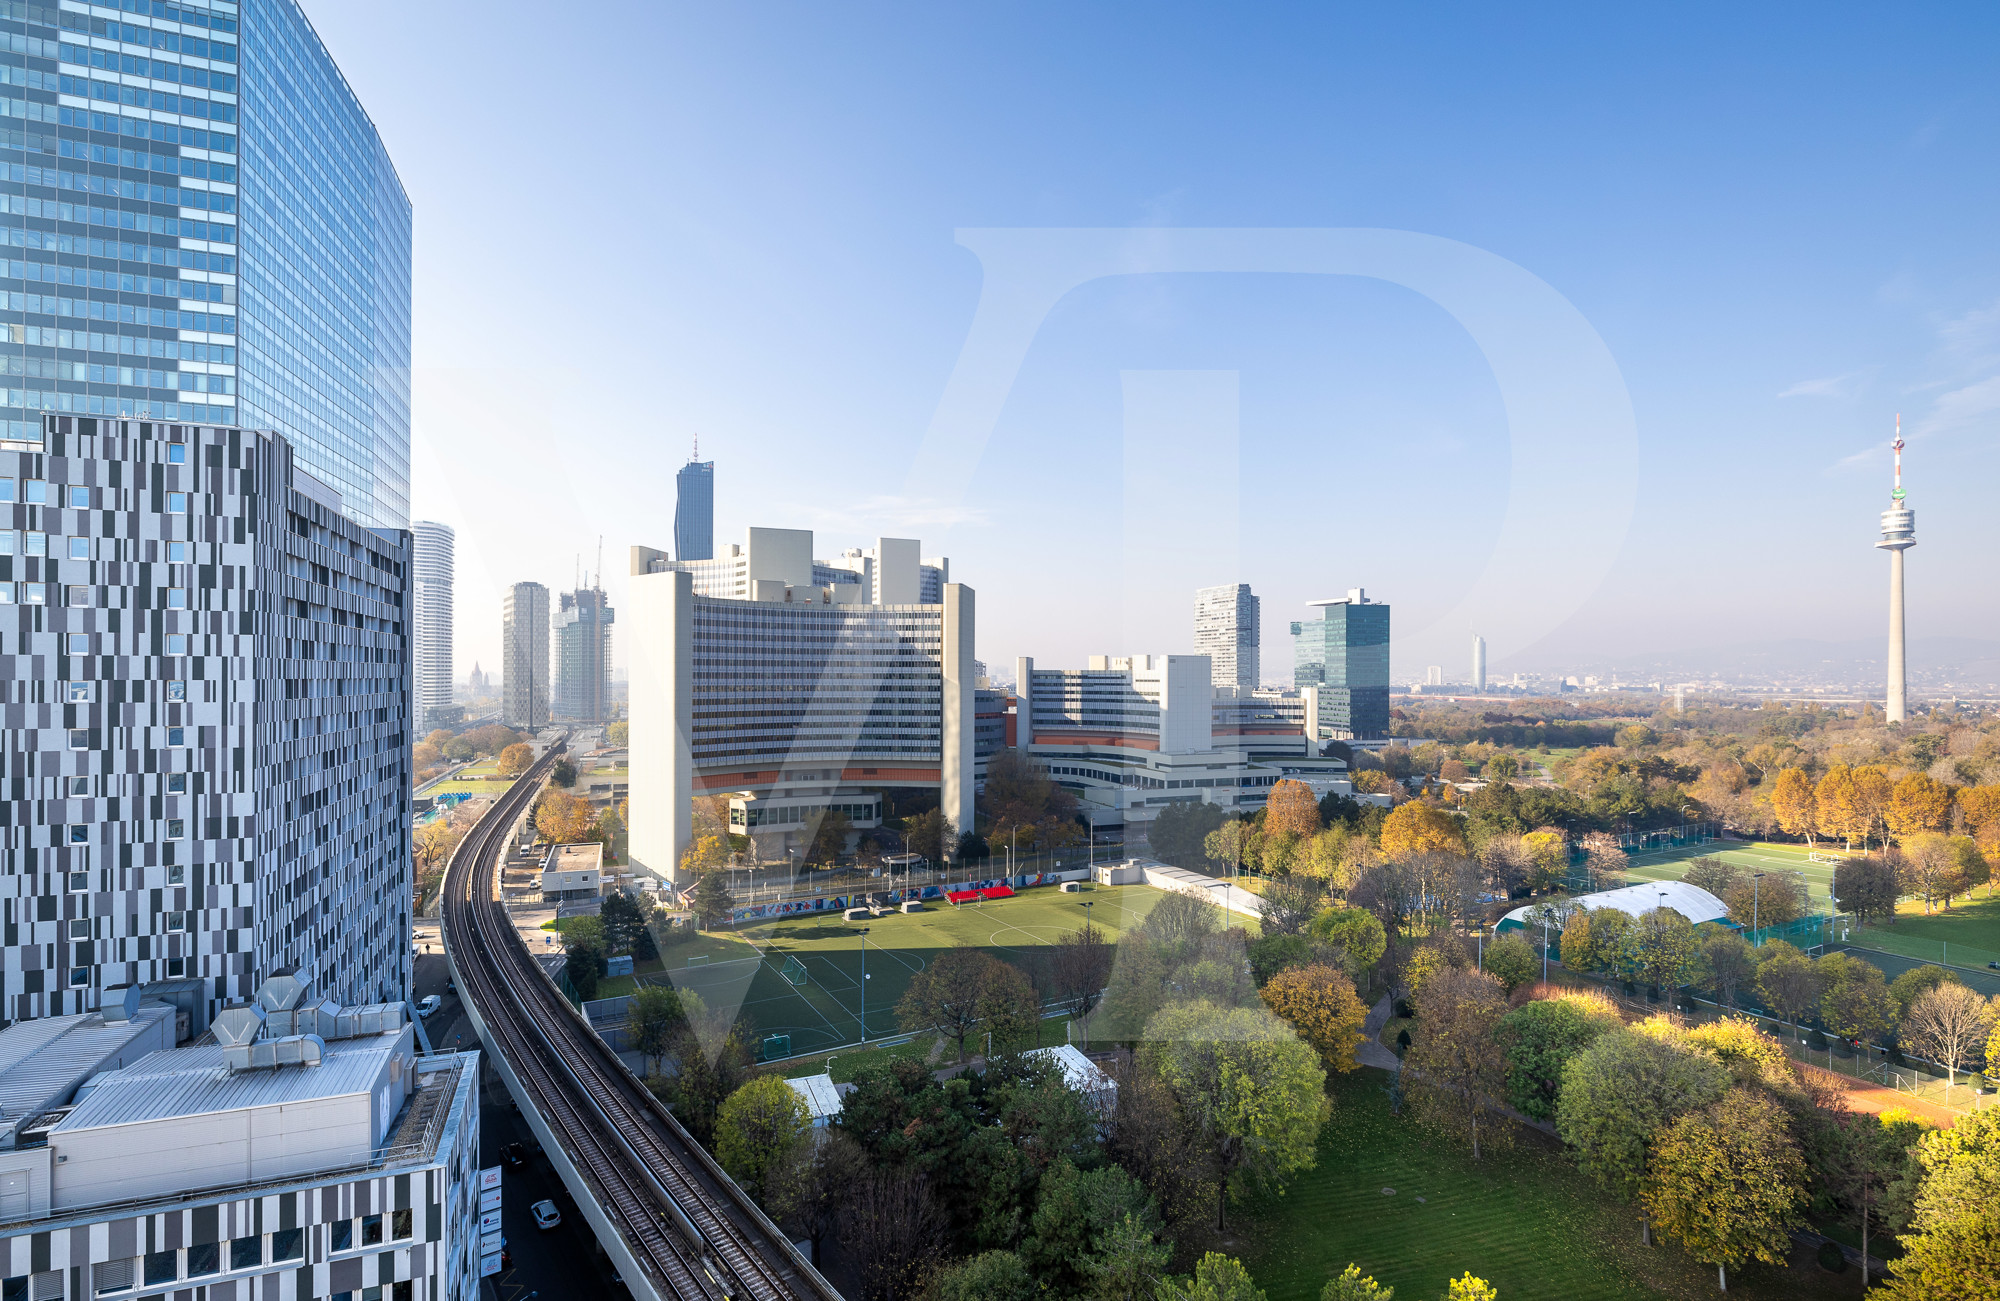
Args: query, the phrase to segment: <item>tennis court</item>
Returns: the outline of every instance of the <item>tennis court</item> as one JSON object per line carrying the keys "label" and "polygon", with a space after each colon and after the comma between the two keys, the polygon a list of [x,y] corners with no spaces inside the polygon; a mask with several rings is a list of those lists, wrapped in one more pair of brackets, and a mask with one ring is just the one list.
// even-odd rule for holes
{"label": "tennis court", "polygon": [[734,1011],[746,1040],[754,1045],[770,1035],[789,1036],[792,1055],[818,1052],[863,1039],[864,1017],[867,1039],[886,1038],[899,1031],[894,1010],[913,977],[941,951],[962,945],[979,948],[1022,969],[1032,980],[1058,938],[1090,921],[1112,942],[1146,916],[1163,893],[1149,886],[1086,887],[1070,895],[1049,887],[1031,888],[1012,897],[955,906],[936,900],[919,913],[894,913],[855,923],[823,914],[773,920],[726,934],[704,934],[696,945],[665,950],[665,969],[644,979],[697,993],[710,1008]]}

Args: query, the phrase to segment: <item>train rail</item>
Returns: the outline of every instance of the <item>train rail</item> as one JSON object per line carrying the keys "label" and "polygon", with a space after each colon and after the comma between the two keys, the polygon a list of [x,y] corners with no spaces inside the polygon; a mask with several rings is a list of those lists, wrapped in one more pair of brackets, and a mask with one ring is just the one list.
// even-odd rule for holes
{"label": "train rail", "polygon": [[501,1057],[525,1096],[515,1100],[534,1108],[587,1188],[573,1193],[594,1197],[656,1296],[711,1301],[840,1301],[839,1295],[589,1028],[526,949],[499,900],[495,880],[510,831],[564,747],[554,745],[481,819],[458,846],[446,871],[441,928],[453,975],[490,1052]]}

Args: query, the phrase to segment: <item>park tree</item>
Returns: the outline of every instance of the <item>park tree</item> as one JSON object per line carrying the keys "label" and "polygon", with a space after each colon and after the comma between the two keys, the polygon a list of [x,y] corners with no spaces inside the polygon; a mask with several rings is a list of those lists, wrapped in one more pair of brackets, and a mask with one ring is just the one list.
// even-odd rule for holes
{"label": "park tree", "polygon": [[858,1274],[862,1295],[873,1301],[912,1301],[920,1295],[948,1236],[949,1218],[936,1192],[936,1182],[928,1173],[908,1168],[879,1169],[855,1181],[844,1198],[840,1238]]}
{"label": "park tree", "polygon": [[1836,908],[1841,912],[1851,914],[1860,924],[1893,920],[1901,886],[1897,865],[1886,853],[1846,859],[1836,865],[1833,886]]}
{"label": "park tree", "polygon": [[1394,1288],[1377,1283],[1372,1276],[1364,1275],[1356,1264],[1351,1262],[1344,1271],[1327,1282],[1322,1289],[1319,1301],[1394,1301]]}
{"label": "park tree", "polygon": [[1596,890],[1615,888],[1623,883],[1624,875],[1629,865],[1629,858],[1614,836],[1604,832],[1591,832],[1583,838],[1582,844],[1585,854],[1585,869],[1592,888]]}
{"label": "park tree", "polygon": [[649,1073],[657,1073],[660,1059],[668,1052],[687,1025],[678,993],[671,988],[657,985],[641,985],[636,989],[628,1006],[626,1032],[627,1041],[650,1065]]}
{"label": "park tree", "polygon": [[1870,828],[1856,789],[1853,769],[1844,764],[1832,764],[1821,777],[1814,789],[1814,823],[1822,834],[1839,838],[1850,847],[1857,838],[1865,840]]}
{"label": "park tree", "polygon": [[1538,892],[1552,888],[1562,877],[1567,867],[1568,849],[1566,840],[1561,832],[1550,828],[1539,828],[1523,834],[1521,843],[1530,855],[1532,868],[1528,884]]}
{"label": "park tree", "polygon": [[728,887],[726,873],[720,870],[712,870],[701,874],[694,888],[691,904],[700,925],[705,929],[713,930],[727,923],[732,916],[734,902]]}
{"label": "park tree", "polygon": [[1110,980],[1115,958],[1115,947],[1105,941],[1103,931],[1087,921],[1084,926],[1059,936],[1050,959],[1049,975],[1051,991],[1059,1001],[1069,1004],[1076,1019],[1087,1022]]}
{"label": "park tree", "polygon": [[1271,878],[1264,882],[1261,897],[1260,930],[1265,936],[1301,934],[1325,905],[1327,896],[1323,883],[1314,877],[1294,873]]}
{"label": "park tree", "polygon": [[1222,823],[1206,835],[1203,844],[1203,853],[1208,862],[1217,868],[1241,868],[1252,856],[1257,833],[1255,827],[1246,820],[1233,818]]}
{"label": "park tree", "polygon": [[1505,832],[1491,835],[1479,849],[1478,858],[1488,884],[1496,894],[1511,898],[1528,884],[1534,873],[1534,855],[1521,836]]}
{"label": "park tree", "polygon": [[741,1025],[727,1009],[709,1007],[693,990],[677,990],[683,1020],[672,1046],[678,1069],[672,1077],[650,1076],[646,1085],[665,1102],[697,1141],[713,1149],[718,1111],[723,1101],[749,1078],[752,1063]]}
{"label": "park tree", "polygon": [[1895,1010],[1884,976],[1880,969],[1845,952],[1830,952],[1815,962],[1824,987],[1819,1008],[1821,1022],[1827,1030],[1844,1039],[1855,1041],[1867,1040],[1887,1030],[1892,1023]]}
{"label": "park tree", "polygon": [[1144,928],[1148,935],[1180,958],[1194,953],[1208,937],[1220,928],[1221,911],[1208,899],[1178,892],[1169,892],[1160,897],[1147,917]]}
{"label": "park tree", "polygon": [[1223,1229],[1227,1195],[1232,1185],[1281,1183],[1288,1175],[1314,1165],[1317,1134],[1326,1114],[1325,1075],[1312,1048],[1297,1037],[1286,1024],[1264,1009],[1224,1008],[1197,1002],[1168,1006],[1149,1021],[1140,1051],[1142,1066],[1160,1077],[1174,1098],[1182,1125],[1207,1159],[1208,1173],[1214,1182],[1217,1232]]}
{"label": "park tree", "polygon": [[1327,1072],[1346,1073],[1358,1069],[1355,1051],[1364,1037],[1363,1026],[1367,1013],[1346,973],[1320,962],[1279,972],[1265,984],[1260,994],[1268,1008],[1290,1024],[1318,1054]]}
{"label": "park tree", "polygon": [[1706,924],[1696,928],[1700,939],[1700,980],[1714,994],[1720,1005],[1734,1008],[1741,991],[1754,983],[1757,965],[1753,950],[1738,932],[1718,925]]}
{"label": "park tree", "polygon": [[1647,1170],[1647,1152],[1655,1137],[1678,1117],[1718,1102],[1730,1084],[1730,1073],[1710,1055],[1661,1039],[1622,1028],[1601,1035],[1565,1065],[1556,1117],[1558,1133],[1586,1174],[1622,1200],[1630,1201],[1642,1191]]}
{"label": "park tree", "polygon": [[1350,846],[1356,835],[1346,825],[1339,825],[1328,829],[1299,844],[1292,860],[1292,871],[1339,893],[1344,893],[1352,881]]}
{"label": "park tree", "polygon": [[805,855],[805,862],[832,867],[846,850],[852,824],[847,815],[838,809],[829,809],[819,815],[813,829],[812,837]]}
{"label": "park tree", "polygon": [[622,720],[613,722],[607,725],[605,733],[606,744],[615,748],[623,748],[629,745],[630,722]]}
{"label": "park tree", "polygon": [[1933,963],[1911,968],[1898,975],[1890,984],[1890,995],[1895,1007],[1895,1015],[1898,1022],[1907,1017],[1912,1004],[1923,994],[1942,985],[1961,983],[1957,974]]}
{"label": "park tree", "polygon": [[718,1110],[715,1133],[715,1156],[736,1183],[762,1205],[777,1206],[778,1178],[796,1148],[812,1131],[811,1114],[802,1095],[780,1076],[766,1075],[750,1079],[727,1097]]}
{"label": "park tree", "polygon": [[1783,1019],[1800,1027],[1802,1014],[1818,1007],[1824,988],[1820,974],[1809,957],[1784,941],[1774,941],[1760,947],[1756,986],[1765,1003]]}
{"label": "park tree", "polygon": [[1958,835],[1950,838],[1950,843],[1960,865],[1958,877],[1960,889],[1964,890],[1969,899],[1973,888],[1981,884],[1988,885],[1988,897],[1991,898],[1991,884],[1992,868],[1976,839],[1970,836]]}
{"label": "park tree", "polygon": [[1613,1002],[1597,992],[1570,991],[1556,997],[1534,999],[1508,1013],[1501,1021],[1500,1040],[1505,1047],[1507,1071],[1506,1096],[1511,1106],[1535,1120],[1549,1120],[1556,1116],[1563,1070],[1569,1060],[1607,1032],[1623,1024]]}
{"label": "park tree", "polygon": [[1906,893],[1922,897],[1927,915],[1940,900],[1949,906],[1950,897],[1965,889],[1962,864],[1950,838],[1934,832],[1922,832],[1905,838],[1899,862],[1901,881]]}
{"label": "park tree", "polygon": [[550,789],[543,794],[536,811],[535,826],[545,840],[553,844],[572,844],[591,839],[596,825],[595,813],[587,800],[560,790]]}
{"label": "park tree", "polygon": [[1537,974],[1539,961],[1533,948],[1520,933],[1511,933],[1497,936],[1484,947],[1483,969],[1500,981],[1504,991],[1511,995],[1514,990],[1534,979]]}
{"label": "park tree", "polygon": [[1481,1154],[1482,1121],[1486,1123],[1490,1146],[1508,1134],[1504,1114],[1488,1122],[1493,1100],[1505,1095],[1509,1062],[1498,1031],[1509,1009],[1497,979],[1476,971],[1445,969],[1427,980],[1414,997],[1417,1032],[1405,1061],[1402,1084],[1418,1119],[1448,1135],[1468,1139],[1475,1161]]}
{"label": "park tree", "polygon": [[725,835],[714,833],[698,833],[693,838],[687,850],[683,852],[680,864],[681,872],[690,876],[714,871],[728,865],[731,853],[729,843]]}
{"label": "park tree", "polygon": [[1498,1291],[1487,1281],[1472,1275],[1468,1272],[1459,1278],[1449,1280],[1442,1301],[1498,1301]]}
{"label": "park tree", "polygon": [[1413,800],[1391,810],[1383,824],[1380,840],[1383,853],[1393,858],[1405,858],[1425,853],[1462,853],[1466,846],[1461,820],[1436,806],[1420,800]]}
{"label": "park tree", "polygon": [[984,1030],[1003,1047],[1033,1028],[1038,1010],[1030,984],[1019,970],[980,950],[962,947],[944,951],[913,977],[895,1011],[904,1030],[915,1032],[933,1029],[956,1046],[956,1061],[965,1062],[967,1041]]}
{"label": "park tree", "polygon": [[1308,925],[1308,933],[1315,939],[1337,947],[1343,955],[1343,967],[1358,986],[1364,973],[1369,972],[1386,951],[1387,935],[1380,919],[1367,910],[1353,907],[1329,907],[1318,913]]}
{"label": "park tree", "polygon": [[577,780],[578,772],[574,764],[568,758],[560,758],[551,766],[549,779],[552,786],[565,789],[573,788]]}
{"label": "park tree", "polygon": [[1887,769],[1880,765],[1862,765],[1854,768],[1853,773],[1856,807],[1865,829],[1863,833],[1864,848],[1869,837],[1879,837],[1886,847],[1888,836],[1888,818],[1894,793],[1894,784]]}
{"label": "park tree", "polygon": [[913,815],[905,820],[904,833],[906,851],[919,855],[935,865],[945,862],[949,850],[957,844],[958,829],[951,820],[941,809],[933,808]]}
{"label": "park tree", "polygon": [[1787,925],[1810,911],[1808,888],[1802,876],[1793,872],[1738,873],[1722,897],[1729,907],[1729,919],[1744,927],[1758,930]]}
{"label": "park tree", "polygon": [[1210,1251],[1197,1262],[1193,1276],[1189,1279],[1163,1281],[1153,1294],[1158,1301],[1266,1301],[1266,1294],[1255,1286],[1247,1269],[1235,1258]]}
{"label": "park tree", "polygon": [[1947,1100],[1958,1070],[1967,1068],[1981,1054],[1995,1025],[1995,1010],[1981,995],[1961,983],[1942,984],[1916,997],[1902,1021],[1899,1032],[1899,1043],[1948,1067],[1946,1095]]}
{"label": "park tree", "polygon": [[1130,1218],[1151,1251],[1154,1270],[1164,1267],[1169,1251],[1159,1240],[1164,1233],[1154,1201],[1142,1184],[1122,1167],[1113,1163],[1085,1171],[1065,1157],[1053,1163],[1042,1177],[1020,1250],[1023,1260],[1052,1293],[1062,1296],[1090,1296],[1095,1275],[1114,1251],[1129,1253],[1135,1244],[1115,1231]]}
{"label": "park tree", "polygon": [[1694,979],[1698,970],[1699,940],[1687,918],[1676,910],[1663,906],[1646,911],[1635,920],[1630,936],[1632,967],[1643,980],[1668,994]]}
{"label": "park tree", "polygon": [[574,917],[566,920],[562,933],[566,963],[564,971],[572,990],[581,1002],[595,998],[606,955],[603,929],[598,919],[593,917]]}
{"label": "park tree", "polygon": [[625,891],[615,891],[603,897],[600,904],[599,919],[603,929],[608,952],[613,954],[633,951],[638,936],[645,928],[650,905],[644,905]]}
{"label": "park tree", "polygon": [[1643,1194],[1645,1209],[1664,1234],[1681,1242],[1695,1259],[1718,1267],[1718,1282],[1726,1289],[1726,1270],[1752,1260],[1783,1266],[1791,1246],[1789,1230],[1803,1219],[1805,1165],[1789,1133],[1784,1112],[1771,1100],[1740,1086],[1709,1107],[1677,1118],[1655,1141]]}
{"label": "park tree", "polygon": [[2000,1108],[1988,1107],[1960,1119],[1952,1127],[1928,1132],[1916,1141],[1915,1154],[1920,1173],[1909,1228],[1899,1239],[1904,1254],[1895,1262],[1891,1278],[1877,1295],[1893,1301],[1990,1301],[2000,1294]]}
{"label": "park tree", "polygon": [[1226,815],[1220,805],[1202,802],[1171,805],[1164,807],[1147,827],[1148,843],[1154,856],[1171,865],[1197,871],[1206,871],[1210,865],[1204,839],[1223,825]]}
{"label": "park tree", "polygon": [[936,1278],[931,1291],[938,1301],[1033,1301],[1041,1294],[1041,1288],[1020,1256],[1009,1250],[990,1250],[958,1261],[944,1269]]}
{"label": "park tree", "polygon": [[1317,799],[1305,783],[1290,779],[1279,779],[1271,788],[1266,804],[1264,827],[1266,834],[1289,835],[1302,839],[1317,836],[1324,828],[1320,815]]}
{"label": "park tree", "polygon": [[1952,809],[1952,789],[1924,772],[1914,772],[1895,783],[1886,811],[1887,828],[1900,839],[1925,832],[1938,832],[1949,828]]}

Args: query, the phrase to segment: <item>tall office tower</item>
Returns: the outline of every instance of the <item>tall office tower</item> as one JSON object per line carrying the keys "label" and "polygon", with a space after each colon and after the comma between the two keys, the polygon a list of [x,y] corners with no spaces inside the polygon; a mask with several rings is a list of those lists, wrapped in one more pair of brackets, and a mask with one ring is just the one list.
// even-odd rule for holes
{"label": "tall office tower", "polygon": [[1210,658],[1214,686],[1250,692],[1260,686],[1260,602],[1247,583],[1197,589],[1195,611],[1195,651]]}
{"label": "tall office tower", "polygon": [[1390,635],[1390,606],[1367,598],[1359,587],[1342,598],[1308,603],[1320,610],[1320,618],[1291,623],[1295,654],[1295,686],[1318,686],[1317,739],[1378,740],[1389,736]]}
{"label": "tall office tower", "polygon": [[1901,456],[1904,444],[1900,434],[1900,416],[1894,443],[1894,483],[1891,507],[1881,514],[1882,539],[1875,546],[1889,551],[1891,556],[1889,630],[1885,715],[1888,722],[1905,722],[1907,711],[1904,606],[1904,552],[1915,544],[1914,511],[1906,506],[1906,494],[1901,481]]}
{"label": "tall office tower", "polygon": [[1441,686],[1443,682],[1443,670],[1441,665],[1427,665],[1425,686]]}
{"label": "tall office tower", "polygon": [[1487,683],[1487,647],[1484,637],[1478,634],[1472,634],[1472,670],[1471,681],[1475,691],[1484,691]]}
{"label": "tall office tower", "polygon": [[414,696],[415,736],[422,737],[432,729],[431,711],[451,706],[453,691],[454,580],[455,533],[448,525],[420,520],[411,526],[413,541],[414,605]]}
{"label": "tall office tower", "polygon": [[[757,838],[759,852],[783,857],[833,807],[855,822],[879,815],[880,792],[900,789],[934,791],[945,814],[961,829],[972,827],[975,753],[974,592],[961,584],[944,584],[939,602],[921,603],[918,545],[883,545],[869,584],[853,572],[814,562],[810,530],[752,529],[746,546],[733,548],[745,590],[710,562],[672,562],[651,548],[632,548],[630,684],[631,862],[675,880],[692,835],[693,796],[729,795],[733,829]],[[702,594],[711,579],[723,595]]]}
{"label": "tall office tower", "polygon": [[8,5],[17,68],[5,90],[0,159],[14,184],[11,251],[0,271],[6,387],[0,389],[0,437],[38,441],[43,411],[274,430],[288,438],[296,462],[341,494],[345,514],[367,527],[404,528],[409,520],[411,206],[373,124],[294,0],[200,0],[59,7],[50,0]]}
{"label": "tall office tower", "polygon": [[250,996],[274,970],[293,968],[315,995],[353,1004],[406,1000],[409,989],[410,540],[407,531],[366,529],[346,515],[340,495],[298,467],[284,438],[241,429],[47,415],[40,452],[0,451],[0,681],[11,705],[0,763],[8,780],[0,810],[0,904],[6,928],[0,971],[0,1020],[94,1009],[107,986],[132,985],[184,1005],[202,1023],[219,1002]]}
{"label": "tall office tower", "polygon": [[675,559],[683,561],[708,560],[714,557],[713,518],[714,463],[691,460],[678,471],[676,480],[677,496],[674,529]]}
{"label": "tall office tower", "polygon": [[549,590],[540,583],[526,582],[513,584],[503,599],[502,690],[502,722],[509,727],[535,732],[548,725],[550,700],[549,661],[550,625]]}
{"label": "tall office tower", "polygon": [[609,716],[613,612],[601,587],[561,593],[555,627],[555,716],[570,721],[593,723],[603,721]]}

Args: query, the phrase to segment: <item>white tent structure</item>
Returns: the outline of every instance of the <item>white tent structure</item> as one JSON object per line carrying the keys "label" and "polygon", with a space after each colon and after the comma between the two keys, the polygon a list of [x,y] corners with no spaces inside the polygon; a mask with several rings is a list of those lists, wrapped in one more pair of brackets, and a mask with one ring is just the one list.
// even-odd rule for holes
{"label": "white tent structure", "polygon": [[[1725,921],[1728,911],[1728,905],[1708,891],[1683,881],[1657,881],[1644,883],[1572,898],[1566,902],[1569,909],[1593,912],[1606,907],[1637,917],[1663,905],[1677,911],[1693,924]],[[1507,913],[1496,926],[1496,933],[1539,926],[1542,904],[1530,904]]]}

